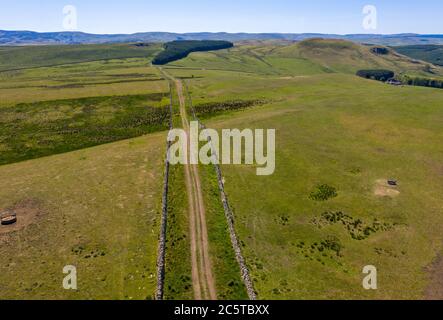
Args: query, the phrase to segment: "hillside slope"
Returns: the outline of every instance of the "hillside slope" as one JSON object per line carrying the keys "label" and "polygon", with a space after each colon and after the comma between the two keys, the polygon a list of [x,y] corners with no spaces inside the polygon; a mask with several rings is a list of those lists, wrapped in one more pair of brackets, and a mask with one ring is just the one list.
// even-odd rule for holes
{"label": "hillside slope", "polygon": [[443,66],[443,45],[413,45],[411,46],[404,46],[394,47],[395,50],[400,53],[415,59],[419,59],[438,65]]}
{"label": "hillside slope", "polygon": [[114,59],[135,58],[144,57],[149,58],[161,50],[160,44],[117,44],[107,45],[103,44],[99,45],[43,46],[21,47],[0,47],[0,71],[23,69],[34,67],[50,66],[75,63]]}
{"label": "hillside slope", "polygon": [[[409,58],[400,54],[389,48],[378,46],[361,45],[347,41],[332,39],[310,39],[299,43],[293,46],[289,46],[277,51],[282,56],[289,55],[293,55],[305,58],[315,62],[325,67],[334,72],[354,73],[361,69],[388,69],[398,73],[405,73],[424,76],[436,76],[443,75],[443,69],[432,65],[426,62]],[[382,48],[387,50],[386,54],[378,53],[377,48]]]}
{"label": "hillside slope", "polygon": [[[172,63],[171,66],[178,67],[219,70],[225,70],[272,75],[288,75],[295,76],[328,73],[342,73],[353,74],[362,69],[388,69],[400,74],[433,78],[443,77],[443,68],[420,60],[416,60],[400,54],[390,48],[379,46],[361,45],[349,41],[333,39],[318,39],[305,40],[295,44],[281,41],[258,41],[238,43],[235,48],[215,52],[193,53],[188,58]],[[380,54],[381,50],[375,50],[378,48],[386,49],[388,54]]]}

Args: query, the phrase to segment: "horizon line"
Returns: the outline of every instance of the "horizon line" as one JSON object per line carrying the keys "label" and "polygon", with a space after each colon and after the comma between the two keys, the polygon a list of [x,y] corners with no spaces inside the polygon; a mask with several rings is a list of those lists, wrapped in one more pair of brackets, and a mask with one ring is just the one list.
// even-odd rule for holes
{"label": "horizon line", "polygon": [[304,35],[308,34],[317,35],[326,35],[349,36],[355,35],[370,36],[403,36],[407,35],[424,36],[428,36],[443,35],[443,33],[416,33],[412,32],[392,33],[347,33],[343,34],[335,33],[309,32],[248,32],[240,31],[236,32],[216,31],[205,31],[185,32],[163,31],[142,31],[131,33],[93,33],[85,31],[75,30],[50,31],[46,31],[20,30],[12,30],[0,29],[0,32],[31,32],[40,34],[57,33],[78,33],[101,36],[112,35],[131,35],[151,33],[155,33],[176,34],[180,35],[193,34],[200,34],[204,33],[209,34],[247,34],[256,35],[265,34],[298,35]]}

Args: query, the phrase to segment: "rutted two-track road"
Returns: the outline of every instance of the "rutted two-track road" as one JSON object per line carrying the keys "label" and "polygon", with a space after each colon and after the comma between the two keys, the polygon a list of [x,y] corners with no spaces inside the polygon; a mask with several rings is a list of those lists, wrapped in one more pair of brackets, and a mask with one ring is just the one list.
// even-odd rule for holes
{"label": "rutted two-track road", "polygon": [[[195,300],[217,300],[217,295],[215,281],[210,258],[205,206],[198,165],[188,163],[184,165],[185,173],[185,183],[188,200],[189,226],[191,257],[191,264],[192,282]],[[242,254],[238,238],[235,232],[233,214],[228,202],[224,189],[224,184],[219,165],[214,165],[216,171],[219,184],[220,194],[224,209],[230,236],[235,255],[240,268],[241,276],[250,299],[254,300],[257,298],[248,269]],[[158,69],[162,74],[170,83],[170,89],[175,86],[179,100],[180,117],[183,129],[187,132],[188,140],[190,136],[190,125],[188,119],[186,102],[184,91],[187,92],[189,99],[189,105],[196,120],[194,109],[192,105],[192,101],[186,86],[184,87],[182,81],[173,77],[160,68]],[[160,246],[158,267],[160,276],[158,280],[157,299],[163,299],[165,257],[164,246]],[[167,194],[164,198],[164,211],[167,212]],[[163,221],[166,226],[167,214],[164,213]],[[167,235],[163,231],[162,237],[164,243]],[[172,92],[171,90],[171,118],[172,116]],[[165,231],[165,226],[161,229]],[[187,145],[190,146],[190,140]]]}
{"label": "rutted two-track road", "polygon": [[[209,245],[206,221],[206,214],[201,185],[201,182],[197,165],[189,164],[185,164],[185,171],[186,188],[188,196],[189,208],[191,250],[192,272],[192,276],[195,299],[207,299],[214,300],[217,298],[214,278],[209,253]],[[186,104],[183,92],[183,86],[180,80],[174,79],[176,86],[179,99],[181,120],[183,128],[187,132],[189,138],[189,123],[186,110]]]}

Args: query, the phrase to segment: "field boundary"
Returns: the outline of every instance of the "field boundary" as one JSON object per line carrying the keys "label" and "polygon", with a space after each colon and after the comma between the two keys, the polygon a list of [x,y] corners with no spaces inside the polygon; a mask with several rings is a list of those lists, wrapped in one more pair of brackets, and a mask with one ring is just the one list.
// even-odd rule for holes
{"label": "field boundary", "polygon": [[[167,145],[165,161],[165,168],[163,189],[162,200],[162,204],[161,223],[160,230],[158,251],[157,268],[157,284],[155,298],[157,300],[163,300],[164,292],[165,268],[166,241],[167,231],[168,205],[169,177],[170,169],[169,154],[170,148],[172,143],[167,138]],[[173,102],[172,89],[170,82],[168,80],[170,95],[170,110],[169,129],[172,130],[173,128],[173,110],[172,106]]]}
{"label": "field boundary", "polygon": [[[229,204],[228,198],[226,194],[223,179],[222,172],[219,164],[213,164],[216,171],[219,189],[228,226],[231,240],[232,246],[234,250],[237,261],[239,265],[242,279],[247,291],[248,296],[250,300],[257,300],[257,295],[255,291],[248,267],[242,253],[240,243],[237,235],[235,229],[235,224],[234,215],[231,208]],[[196,115],[192,100],[186,81],[183,81],[186,93],[188,97],[189,104],[194,118],[199,124],[200,128],[206,128],[206,126],[200,121]],[[208,142],[211,143],[211,149],[212,147],[212,142],[210,137],[208,137]],[[219,157],[216,153],[214,157]]]}
{"label": "field boundary", "polygon": [[131,57],[118,57],[106,59],[97,59],[87,60],[75,62],[70,62],[66,63],[56,64],[37,66],[33,66],[18,68],[8,69],[4,69],[4,70],[0,69],[0,73],[6,72],[21,71],[32,69],[47,68],[57,67],[70,66],[78,64],[88,63],[95,62],[103,61],[116,60],[137,59],[139,58],[142,59],[145,57],[141,56],[133,56]]}

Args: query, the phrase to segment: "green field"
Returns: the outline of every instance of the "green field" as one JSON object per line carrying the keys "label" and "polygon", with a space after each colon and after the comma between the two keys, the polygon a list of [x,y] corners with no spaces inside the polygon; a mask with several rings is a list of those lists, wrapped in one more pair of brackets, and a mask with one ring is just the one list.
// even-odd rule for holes
{"label": "green field", "polygon": [[[442,176],[443,141],[442,118],[443,91],[436,89],[389,86],[352,75],[357,68],[385,66],[411,73],[425,72],[412,63],[409,68],[406,60],[395,61],[395,53],[390,57],[372,57],[370,63],[356,59],[367,47],[359,47],[357,52],[351,50],[354,45],[346,44],[340,50],[335,42],[332,47],[326,43],[308,50],[305,45],[272,49],[284,58],[254,57],[249,52],[269,52],[270,48],[239,47],[214,53],[196,53],[167,69],[176,76],[186,78],[196,105],[212,102],[224,103],[236,99],[267,99],[266,105],[249,108],[245,111],[229,112],[206,121],[207,126],[218,128],[275,128],[277,132],[277,169],[272,177],[257,177],[253,166],[227,166],[223,168],[229,197],[236,216],[237,230],[245,245],[244,250],[260,298],[279,299],[362,299],[423,298],[431,276],[425,271],[442,251],[440,228],[443,222],[440,214],[443,203],[439,195],[443,191]],[[367,291],[362,288],[362,267],[372,264],[379,268],[379,291]],[[338,197],[325,201],[314,201],[311,196],[318,186],[326,184],[337,189]],[[301,67],[285,74],[285,68],[292,68],[294,61],[288,66],[285,61],[291,53],[297,54],[295,60]],[[399,179],[398,193],[390,193],[386,183],[389,178]],[[330,222],[327,213],[340,213],[347,215],[346,221]],[[317,67],[304,72],[314,62],[297,58],[301,50],[303,58],[312,55]],[[267,63],[279,65],[280,69],[271,68]]]}
{"label": "green field", "polygon": [[[2,225],[0,236],[0,298],[8,299],[152,299],[156,283],[156,256],[160,206],[164,146],[161,133],[148,136],[78,151],[0,167],[0,208],[11,207],[21,210],[28,215],[14,232],[6,234]],[[63,268],[67,265],[76,265],[78,274],[78,291],[63,290]]]}
{"label": "green field", "polygon": [[143,95],[101,97],[61,100],[19,104],[15,106],[0,108],[0,148],[2,152],[0,156],[0,164],[5,164],[55,154],[139,136],[150,132],[168,129],[169,109],[164,103],[168,103],[163,94],[149,94]]}
{"label": "green field", "polygon": [[[409,58],[390,50],[388,55],[374,54],[369,47],[343,41],[314,39],[299,43],[263,41],[237,43],[234,48],[211,52],[197,52],[163,67],[166,72],[186,83],[198,114],[209,128],[245,128],[276,129],[276,172],[270,176],[257,176],[254,165],[222,166],[226,189],[235,217],[235,226],[259,299],[428,299],[426,292],[433,283],[429,268],[443,252],[442,217],[443,199],[443,89],[391,85],[356,77],[355,72],[362,69],[388,69],[402,75],[443,78],[443,68]],[[169,98],[169,87],[163,73],[150,65],[155,47],[112,46],[110,51],[128,54],[111,58],[95,46],[76,46],[71,49],[83,51],[75,62],[56,58],[60,47],[41,47],[47,54],[44,63],[20,56],[1,66],[0,81],[0,209],[11,207],[30,212],[30,216],[19,229],[0,234],[0,297],[0,298],[87,299],[151,299],[155,290],[157,249]],[[166,299],[192,299],[188,209],[183,166],[171,168],[165,290]],[[246,295],[230,242],[213,166],[200,166],[209,237],[209,249],[219,299],[246,299]],[[62,289],[63,266],[71,264],[79,268],[79,291],[71,292]],[[378,268],[378,290],[368,291],[362,288],[362,268],[372,264]],[[173,88],[174,126],[180,127],[177,93]],[[386,186],[387,179],[398,179],[398,188]],[[143,56],[131,55],[138,50],[146,51]]]}
{"label": "green field", "polygon": [[[164,133],[146,134],[167,129],[168,109],[168,86],[156,69],[149,66],[152,55],[159,49],[129,45],[95,46],[58,47],[2,48],[2,55],[9,54],[10,59],[2,61],[2,69],[22,69],[0,72],[0,190],[0,210],[12,208],[22,215],[16,229],[0,228],[0,299],[153,299],[156,282],[156,266],[163,169],[163,159],[165,152]],[[76,265],[78,274],[78,291],[70,292],[62,288],[63,268],[67,265]]]}
{"label": "green field", "polygon": [[58,65],[75,64],[81,62],[97,61],[117,59],[134,58],[145,58],[156,55],[162,49],[159,44],[147,44],[142,46],[134,44],[114,44],[110,45],[104,44],[98,45],[85,45],[39,46],[26,46],[4,47],[0,47],[0,71],[8,71],[32,68]]}

